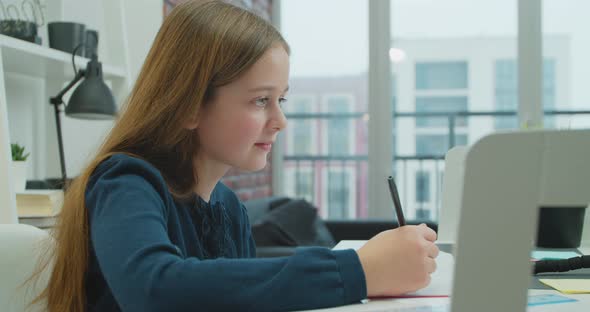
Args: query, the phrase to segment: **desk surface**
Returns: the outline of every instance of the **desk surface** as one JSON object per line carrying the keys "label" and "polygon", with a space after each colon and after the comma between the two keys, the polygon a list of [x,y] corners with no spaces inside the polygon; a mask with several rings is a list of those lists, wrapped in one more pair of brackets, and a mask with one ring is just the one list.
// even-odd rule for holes
{"label": "desk surface", "polygon": [[[552,288],[540,282],[539,279],[542,278],[559,279],[557,278],[570,279],[586,279],[590,278],[590,269],[581,269],[573,271],[558,273],[542,273],[531,277],[531,283],[529,289],[542,290],[553,290]],[[437,244],[440,250],[445,252],[452,253],[453,249],[452,244],[444,243],[442,244]],[[559,251],[571,251],[578,252],[578,249],[565,249]],[[537,249],[540,250],[555,250],[553,249]]]}
{"label": "desk surface", "polygon": [[[365,312],[363,311],[381,312],[450,312],[450,298],[406,298],[404,299],[390,299],[368,300],[362,303],[332,308],[326,309],[308,310],[318,312]],[[532,277],[529,292],[529,296],[555,294],[577,300],[578,301],[572,302],[534,306],[529,306],[526,311],[531,312],[548,312],[552,311],[587,312],[590,306],[590,294],[579,294],[575,295],[563,294],[546,286],[538,281],[538,278],[590,278],[590,269],[571,271],[558,274],[550,273],[552,274],[545,273],[541,275]],[[443,251],[452,253],[452,244],[439,244],[439,248]],[[355,242],[350,244],[345,244],[346,248],[354,246]]]}
{"label": "desk surface", "polygon": [[[387,299],[375,300],[364,303],[326,309],[307,310],[315,312],[450,312],[450,298],[413,298],[411,299]],[[556,294],[577,300],[576,302],[543,305],[528,307],[526,312],[554,312],[558,311],[579,312],[587,312],[590,305],[590,295],[564,295],[552,290],[529,290],[529,295],[535,295]]]}

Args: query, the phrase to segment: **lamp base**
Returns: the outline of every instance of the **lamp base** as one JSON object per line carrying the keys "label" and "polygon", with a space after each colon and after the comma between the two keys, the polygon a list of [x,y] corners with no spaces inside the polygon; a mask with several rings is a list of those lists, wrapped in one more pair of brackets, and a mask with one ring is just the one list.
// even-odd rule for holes
{"label": "lamp base", "polygon": [[[26,188],[29,189],[63,189],[63,183],[62,178],[46,178],[48,179],[40,180],[27,180],[26,184]],[[74,178],[68,178],[67,183],[69,186]]]}

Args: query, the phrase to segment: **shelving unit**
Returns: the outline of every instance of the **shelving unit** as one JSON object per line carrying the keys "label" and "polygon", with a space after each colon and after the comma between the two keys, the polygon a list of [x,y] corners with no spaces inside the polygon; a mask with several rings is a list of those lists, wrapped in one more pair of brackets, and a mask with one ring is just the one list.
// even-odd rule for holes
{"label": "shelving unit", "polygon": [[[48,99],[55,94],[74,77],[71,58],[71,54],[3,35],[0,35],[0,223],[17,223],[16,200],[12,178],[10,144],[14,138],[10,133],[11,128],[21,130],[28,135],[28,140],[32,146],[28,149],[33,152],[31,156],[35,177],[41,179],[59,176],[59,158],[53,108],[49,104]],[[104,20],[100,29],[99,60],[102,64],[104,79],[110,85],[119,106],[129,91],[129,71],[127,51],[127,40],[124,19],[124,0],[110,0],[101,2]],[[29,92],[34,94],[32,103],[25,103],[30,106],[21,111],[31,114],[24,116],[10,116],[12,105],[23,105],[23,103],[14,103],[9,99],[20,96],[27,96]],[[57,0],[48,9],[48,21],[72,20],[64,15],[64,7],[69,0]],[[75,56],[76,68],[82,69],[86,67],[88,59]],[[26,81],[35,81],[30,86]]]}
{"label": "shelving unit", "polygon": [[[74,77],[71,61],[71,54],[14,38],[0,34],[0,47],[2,51],[2,60],[4,73],[22,74],[28,76],[43,77],[57,79],[70,79]],[[115,66],[108,64],[103,64],[103,73],[106,79],[124,79],[126,76],[126,70],[122,67]],[[75,63],[78,68],[84,68],[89,60],[89,59],[75,55]]]}

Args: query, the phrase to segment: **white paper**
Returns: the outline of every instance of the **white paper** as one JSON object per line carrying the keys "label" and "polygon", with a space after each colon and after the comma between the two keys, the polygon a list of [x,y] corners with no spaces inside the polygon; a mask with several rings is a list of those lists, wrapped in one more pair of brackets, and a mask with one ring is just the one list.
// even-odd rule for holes
{"label": "white paper", "polygon": [[[454,259],[451,254],[444,252],[440,252],[438,257],[436,259],[437,269],[431,276],[431,282],[427,287],[412,293],[400,296],[403,297],[421,297],[444,296],[450,296],[452,292],[452,282],[454,274]],[[362,240],[342,240],[332,250],[352,249],[357,250],[364,245],[366,241]]]}

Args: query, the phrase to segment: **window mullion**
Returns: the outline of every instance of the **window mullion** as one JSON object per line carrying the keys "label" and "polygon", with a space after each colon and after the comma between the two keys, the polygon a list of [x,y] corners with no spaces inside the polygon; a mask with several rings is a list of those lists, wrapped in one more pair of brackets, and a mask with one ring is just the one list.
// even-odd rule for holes
{"label": "window mullion", "polygon": [[541,0],[518,0],[518,7],[518,101],[518,118],[520,127],[526,129],[543,127],[542,81],[543,77],[542,69],[543,65],[541,12],[542,5]]}
{"label": "window mullion", "polygon": [[391,103],[392,99],[391,68],[388,52],[390,48],[390,0],[372,0],[368,1],[369,9],[369,61],[368,84],[368,112],[369,116],[368,139],[368,216],[377,218],[386,217],[392,217],[391,201],[386,184],[386,178],[392,174],[392,118]]}

